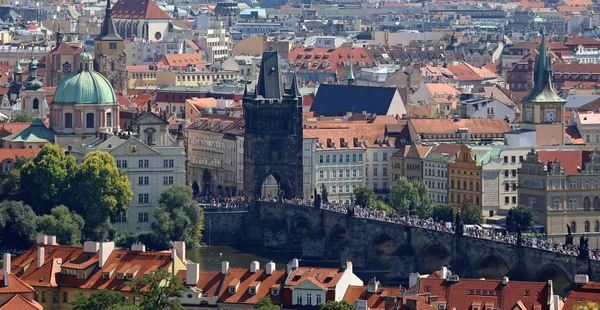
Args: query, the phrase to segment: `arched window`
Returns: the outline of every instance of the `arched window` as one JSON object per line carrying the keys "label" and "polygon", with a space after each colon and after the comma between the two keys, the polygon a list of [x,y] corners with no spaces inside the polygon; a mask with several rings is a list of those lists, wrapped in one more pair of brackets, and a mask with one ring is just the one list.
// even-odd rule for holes
{"label": "arched window", "polygon": [[106,115],[106,127],[112,127],[112,113],[110,112],[109,111]]}
{"label": "arched window", "polygon": [[72,113],[66,113],[64,114],[65,122],[64,127],[67,128],[71,128],[73,127],[72,120]]}
{"label": "arched window", "polygon": [[465,181],[463,181],[463,189],[466,190],[467,188],[467,182]]}
{"label": "arched window", "polygon": [[590,197],[585,197],[584,200],[584,210],[586,211],[590,211],[591,209],[591,201]]}
{"label": "arched window", "polygon": [[469,185],[469,190],[472,191],[473,189],[473,182],[471,181]]}
{"label": "arched window", "polygon": [[94,113],[87,113],[86,116],[86,128],[95,128],[94,121]]}
{"label": "arched window", "polygon": [[584,231],[586,232],[590,232],[590,225],[589,221],[585,221],[584,226]]}
{"label": "arched window", "polygon": [[33,108],[34,110],[39,109],[39,101],[36,97],[33,101]]}
{"label": "arched window", "polygon": [[596,220],[594,224],[594,232],[600,232],[600,221]]}
{"label": "arched window", "polygon": [[576,223],[577,222],[573,221],[571,223],[571,230],[574,234],[575,233],[577,232]]}

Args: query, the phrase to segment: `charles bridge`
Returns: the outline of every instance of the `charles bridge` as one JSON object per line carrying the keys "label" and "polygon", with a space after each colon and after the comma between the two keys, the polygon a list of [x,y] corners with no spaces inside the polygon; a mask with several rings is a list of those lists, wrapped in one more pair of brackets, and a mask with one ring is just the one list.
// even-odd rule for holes
{"label": "charles bridge", "polygon": [[578,258],[572,255],[469,236],[457,236],[452,233],[371,219],[353,217],[342,213],[292,204],[272,202],[257,202],[245,211],[226,211],[206,212],[204,238],[210,238],[210,244],[255,247],[265,251],[292,253],[304,259],[331,262],[352,261],[356,270],[392,280],[406,280],[412,272],[429,273],[447,265],[461,277],[498,279],[506,275],[511,279],[533,281],[553,280],[557,292],[572,285],[575,274],[588,274],[591,280],[600,281],[600,261]]}

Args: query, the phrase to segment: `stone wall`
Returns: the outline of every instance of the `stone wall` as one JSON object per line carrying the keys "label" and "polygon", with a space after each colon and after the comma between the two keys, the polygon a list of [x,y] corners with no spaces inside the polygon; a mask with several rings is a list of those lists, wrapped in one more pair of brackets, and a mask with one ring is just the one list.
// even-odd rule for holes
{"label": "stone wall", "polygon": [[594,280],[600,280],[600,261],[579,260],[575,257],[549,251],[465,236],[457,237],[454,234],[374,220],[350,217],[344,214],[300,206],[260,201],[247,212],[207,212],[205,216],[205,243],[210,234],[211,244],[258,246],[264,250],[274,252],[281,251],[301,254],[301,258],[314,262],[335,262],[352,261],[356,271],[373,274],[380,274],[385,278],[397,280],[407,279],[411,272],[430,273],[445,265],[451,266],[451,270],[462,277],[500,278],[505,275],[516,280],[543,281],[553,279],[558,292],[572,284],[575,274],[586,273]]}

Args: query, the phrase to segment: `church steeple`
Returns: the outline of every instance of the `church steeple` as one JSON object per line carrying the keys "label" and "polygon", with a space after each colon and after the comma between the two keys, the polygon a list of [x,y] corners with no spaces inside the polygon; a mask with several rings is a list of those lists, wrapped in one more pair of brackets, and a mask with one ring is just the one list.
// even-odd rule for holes
{"label": "church steeple", "polygon": [[263,98],[278,99],[282,98],[284,94],[284,89],[281,77],[281,71],[279,65],[279,56],[277,51],[273,44],[265,44],[265,50],[263,52],[258,81],[255,92],[255,97],[262,96]]}
{"label": "church steeple", "polygon": [[551,58],[548,54],[544,28],[540,29],[541,35],[541,41],[538,53],[535,59],[534,70],[534,86],[532,90],[528,95],[524,97],[522,101],[527,102],[561,102],[565,100],[557,95],[552,85],[552,67]]}
{"label": "church steeple", "polygon": [[43,87],[43,83],[37,79],[37,66],[38,62],[37,61],[33,55],[33,51],[32,54],[31,60],[28,67],[29,67],[29,76],[27,80],[23,83],[24,89],[25,90],[37,90],[42,87]]}
{"label": "church steeple", "polygon": [[348,85],[354,85],[355,83],[355,79],[353,71],[353,53],[352,55],[353,50],[353,48],[350,53],[349,62],[349,70],[347,78],[347,81]]}
{"label": "church steeple", "polygon": [[20,63],[20,59],[17,57],[16,63],[13,72],[13,83],[20,83],[22,80],[22,71],[23,71]]}
{"label": "church steeple", "polygon": [[114,41],[123,40],[116,31],[116,27],[114,22],[112,18],[111,0],[107,0],[105,15],[100,34],[94,40],[101,41]]}

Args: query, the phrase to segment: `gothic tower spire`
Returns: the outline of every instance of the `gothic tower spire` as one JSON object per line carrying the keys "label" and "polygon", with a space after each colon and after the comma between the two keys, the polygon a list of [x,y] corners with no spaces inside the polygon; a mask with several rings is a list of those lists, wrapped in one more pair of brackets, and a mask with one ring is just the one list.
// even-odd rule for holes
{"label": "gothic tower spire", "polygon": [[347,78],[347,81],[348,85],[354,85],[355,83],[355,79],[353,71],[353,50],[352,48],[350,52],[349,65],[349,70]]}
{"label": "gothic tower spire", "polygon": [[123,40],[116,31],[116,27],[114,22],[112,18],[111,0],[107,0],[107,2],[104,19],[101,30],[100,34],[94,39],[97,40],[104,41],[108,41]]}

